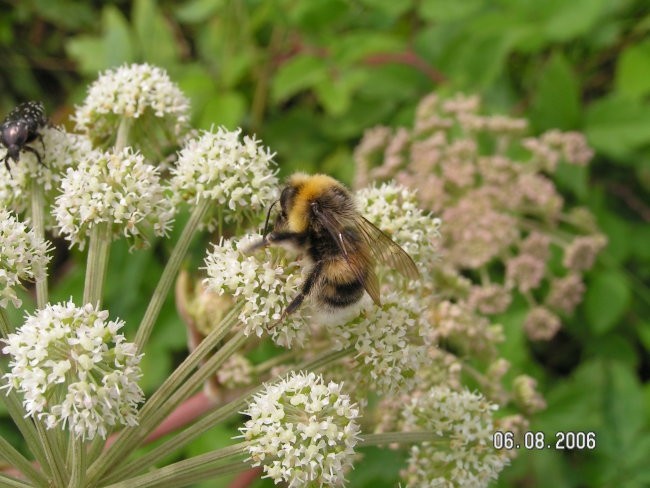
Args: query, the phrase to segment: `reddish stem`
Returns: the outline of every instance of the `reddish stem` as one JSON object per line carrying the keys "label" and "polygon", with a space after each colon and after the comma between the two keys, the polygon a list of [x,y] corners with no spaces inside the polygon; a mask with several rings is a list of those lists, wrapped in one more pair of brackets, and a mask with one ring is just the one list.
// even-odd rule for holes
{"label": "reddish stem", "polygon": [[241,473],[229,484],[228,488],[245,488],[249,487],[252,483],[258,479],[262,473],[262,467],[255,467]]}
{"label": "reddish stem", "polygon": [[[150,443],[170,433],[178,430],[196,419],[211,409],[214,405],[214,401],[202,391],[187,399],[179,406],[145,439],[145,443]],[[105,447],[106,448],[113,444],[118,433],[114,433],[107,439]]]}

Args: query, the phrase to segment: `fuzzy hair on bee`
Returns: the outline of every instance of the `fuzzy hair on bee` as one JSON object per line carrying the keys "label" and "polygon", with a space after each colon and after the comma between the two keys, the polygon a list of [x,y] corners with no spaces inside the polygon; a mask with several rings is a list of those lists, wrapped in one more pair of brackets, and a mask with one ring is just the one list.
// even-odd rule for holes
{"label": "fuzzy hair on bee", "polygon": [[[308,296],[319,308],[331,311],[340,310],[351,306],[360,301],[366,291],[377,306],[381,304],[379,283],[375,270],[376,264],[381,263],[396,270],[409,279],[417,279],[419,275],[416,265],[408,254],[394,241],[359,213],[353,196],[343,184],[333,178],[323,174],[308,175],[304,173],[296,173],[290,177],[281,192],[280,198],[269,207],[262,240],[250,247],[250,251],[271,245],[285,246],[301,252],[309,265],[309,270],[298,294],[285,308],[280,321],[300,307]],[[275,219],[272,230],[267,232],[272,209],[278,202],[281,210]]]}

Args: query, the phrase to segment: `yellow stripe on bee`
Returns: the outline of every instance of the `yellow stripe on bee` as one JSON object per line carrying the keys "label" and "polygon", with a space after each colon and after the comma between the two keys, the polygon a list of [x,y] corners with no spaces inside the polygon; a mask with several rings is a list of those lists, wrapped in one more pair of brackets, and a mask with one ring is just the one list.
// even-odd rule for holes
{"label": "yellow stripe on bee", "polygon": [[296,173],[289,178],[289,186],[297,188],[297,192],[293,200],[292,206],[288,214],[288,226],[290,231],[297,232],[304,232],[307,228],[309,224],[310,206],[312,202],[334,186],[339,187],[343,186],[338,181],[331,177],[323,174],[308,175],[304,173]]}

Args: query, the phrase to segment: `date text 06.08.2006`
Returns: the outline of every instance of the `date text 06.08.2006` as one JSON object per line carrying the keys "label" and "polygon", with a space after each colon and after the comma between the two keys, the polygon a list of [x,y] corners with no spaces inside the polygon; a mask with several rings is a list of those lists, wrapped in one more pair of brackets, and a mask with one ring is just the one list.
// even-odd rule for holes
{"label": "date text 06.08.2006", "polygon": [[528,431],[524,432],[522,437],[518,438],[513,432],[507,431],[497,431],[492,435],[493,447],[498,450],[504,449],[509,450],[515,449],[538,450],[549,449],[564,450],[577,449],[581,450],[585,449],[592,450],[596,448],[596,432],[567,431],[565,432],[557,432],[552,435],[548,435],[541,431]]}

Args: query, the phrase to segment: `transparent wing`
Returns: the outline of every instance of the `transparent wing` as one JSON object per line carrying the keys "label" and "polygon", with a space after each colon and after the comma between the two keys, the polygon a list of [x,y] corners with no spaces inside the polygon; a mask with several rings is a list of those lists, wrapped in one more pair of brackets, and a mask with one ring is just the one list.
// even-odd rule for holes
{"label": "transparent wing", "polygon": [[412,258],[396,243],[387,235],[363,216],[359,215],[356,219],[356,225],[362,238],[368,246],[376,260],[399,272],[404,276],[410,279],[419,279],[419,272]]}
{"label": "transparent wing", "polygon": [[379,282],[374,269],[375,264],[373,254],[367,242],[363,237],[362,233],[355,228],[346,227],[343,222],[331,213],[314,206],[312,208],[315,217],[323,228],[325,228],[333,239],[344,258],[350,269],[372,299],[375,304],[380,305],[380,293]]}

